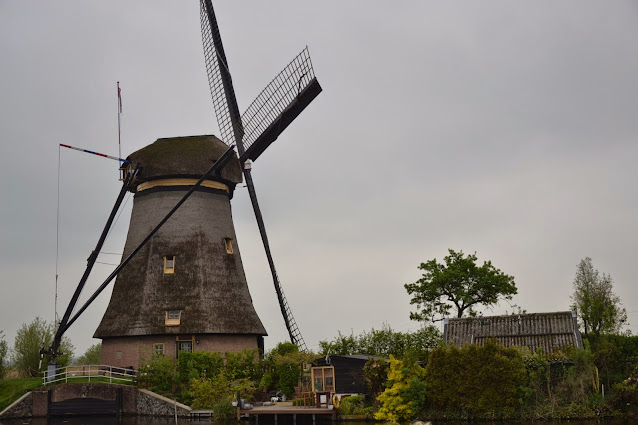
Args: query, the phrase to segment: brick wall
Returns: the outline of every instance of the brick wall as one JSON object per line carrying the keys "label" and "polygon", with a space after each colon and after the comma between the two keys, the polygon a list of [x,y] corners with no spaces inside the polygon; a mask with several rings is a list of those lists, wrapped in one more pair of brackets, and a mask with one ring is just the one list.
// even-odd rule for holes
{"label": "brick wall", "polygon": [[123,367],[128,367],[132,366],[137,369],[140,365],[140,359],[152,357],[153,344],[164,344],[164,356],[175,357],[178,340],[183,341],[192,341],[193,351],[204,351],[237,352],[247,349],[258,349],[258,337],[253,335],[227,335],[201,334],[199,335],[172,335],[107,338],[103,339],[100,363],[104,365]]}

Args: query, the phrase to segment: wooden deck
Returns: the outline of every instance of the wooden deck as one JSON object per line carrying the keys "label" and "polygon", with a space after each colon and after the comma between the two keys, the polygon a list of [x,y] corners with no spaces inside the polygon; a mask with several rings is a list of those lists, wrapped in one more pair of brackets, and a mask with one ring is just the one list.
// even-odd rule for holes
{"label": "wooden deck", "polygon": [[336,420],[336,410],[327,408],[301,407],[292,406],[292,403],[281,403],[271,406],[257,406],[250,410],[240,410],[239,412],[241,416],[247,416],[251,419],[255,418],[255,423],[259,425],[259,416],[265,416],[274,417],[274,423],[277,424],[279,416],[283,416],[292,417],[293,424],[297,424],[297,416],[301,415],[306,417],[311,416],[313,424],[316,422],[318,416],[322,418],[329,419],[333,422]]}

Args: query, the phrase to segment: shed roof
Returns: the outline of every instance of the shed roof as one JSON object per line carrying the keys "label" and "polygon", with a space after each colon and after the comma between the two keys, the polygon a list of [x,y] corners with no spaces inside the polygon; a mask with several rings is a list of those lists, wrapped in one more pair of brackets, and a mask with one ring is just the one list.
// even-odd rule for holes
{"label": "shed roof", "polygon": [[570,346],[583,347],[582,338],[578,329],[575,311],[523,314],[466,318],[451,318],[445,320],[444,329],[444,340],[455,345],[473,344],[482,345],[489,339],[494,339],[505,346],[524,346],[535,352],[539,347],[547,354],[563,349]]}
{"label": "shed roof", "polygon": [[323,366],[331,364],[336,360],[337,362],[344,361],[349,361],[366,363],[369,360],[373,358],[378,359],[383,359],[383,356],[360,354],[353,355],[329,355],[315,359],[314,363],[319,366]]}

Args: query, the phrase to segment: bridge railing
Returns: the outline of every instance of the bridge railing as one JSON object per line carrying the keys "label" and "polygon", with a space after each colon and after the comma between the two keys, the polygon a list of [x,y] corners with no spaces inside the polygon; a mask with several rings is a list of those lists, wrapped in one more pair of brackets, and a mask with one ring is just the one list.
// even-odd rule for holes
{"label": "bridge railing", "polygon": [[80,366],[69,366],[56,368],[51,366],[44,373],[42,385],[45,385],[71,381],[90,382],[129,383],[135,382],[138,372],[130,368],[124,368],[106,365],[82,365]]}

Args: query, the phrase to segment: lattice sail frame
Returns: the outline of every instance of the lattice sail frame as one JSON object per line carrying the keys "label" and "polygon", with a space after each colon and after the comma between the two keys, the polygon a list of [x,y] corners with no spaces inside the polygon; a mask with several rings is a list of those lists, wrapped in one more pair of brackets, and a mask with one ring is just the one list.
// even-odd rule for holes
{"label": "lattice sail frame", "polygon": [[[241,153],[247,150],[257,139],[297,97],[315,78],[314,72],[307,45],[260,93],[242,115],[238,123],[242,137],[242,146]],[[208,79],[216,117],[219,127],[221,140],[228,145],[241,142],[235,139],[229,104],[225,94],[219,66],[220,62],[226,66],[225,56],[222,52],[220,61],[214,43],[208,18],[203,1],[200,1],[200,20],[204,53]]]}
{"label": "lattice sail frame", "polygon": [[[205,8],[204,1],[200,1],[200,20],[203,46],[207,75],[216,117],[220,132],[220,139],[229,146],[236,143],[233,128],[230,110],[226,97],[222,81],[218,58],[218,53],[213,41],[213,37]],[[224,56],[222,62],[227,65]]]}
{"label": "lattice sail frame", "polygon": [[307,45],[262,91],[241,116],[244,133],[243,143],[246,151],[253,143],[268,127],[297,97],[310,83],[315,77]]}

